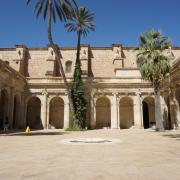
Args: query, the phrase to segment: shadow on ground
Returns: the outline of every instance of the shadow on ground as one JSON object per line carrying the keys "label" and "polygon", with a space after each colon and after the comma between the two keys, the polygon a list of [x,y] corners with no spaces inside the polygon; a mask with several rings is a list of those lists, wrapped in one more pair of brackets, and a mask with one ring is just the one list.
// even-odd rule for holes
{"label": "shadow on ground", "polygon": [[9,132],[5,134],[6,133],[0,133],[0,136],[41,136],[45,135],[46,136],[51,135],[49,136],[56,135],[60,135],[69,134],[69,132],[61,132],[53,131],[55,132],[51,131],[34,131],[36,130],[32,131],[28,134],[27,134],[23,131]]}
{"label": "shadow on ground", "polygon": [[180,133],[175,133],[177,134],[165,134],[162,136],[172,138],[180,141]]}

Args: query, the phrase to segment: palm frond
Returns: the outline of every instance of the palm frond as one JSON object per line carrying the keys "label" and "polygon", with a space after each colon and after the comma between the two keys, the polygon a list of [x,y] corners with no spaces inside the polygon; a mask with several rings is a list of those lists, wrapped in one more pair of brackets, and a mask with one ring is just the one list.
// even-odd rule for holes
{"label": "palm frond", "polygon": [[69,19],[71,21],[65,25],[65,28],[67,28],[68,32],[72,32],[72,31],[76,32],[80,32],[80,34],[84,36],[85,38],[90,31],[94,31],[95,30],[94,19],[94,13],[89,13],[91,12],[84,7],[79,7],[74,10],[72,14],[74,15]]}
{"label": "palm frond", "polygon": [[[51,6],[51,14],[54,22],[56,22],[57,16],[60,21],[65,21],[69,18],[70,14],[73,10],[73,9],[77,8],[77,5],[75,0],[52,0],[51,2],[48,0],[36,0],[36,2],[34,8],[34,14],[36,14],[37,19],[42,13],[43,15],[44,20],[46,20],[48,12],[47,14],[47,12],[50,6]],[[29,5],[32,0],[27,0],[27,5]]]}
{"label": "palm frond", "polygon": [[137,56],[137,62],[141,62],[140,66],[140,70],[142,77],[143,78],[147,80],[153,81],[154,79],[155,78],[160,80],[166,77],[170,70],[170,65],[169,60],[167,56],[163,55],[163,51],[168,48],[171,44],[168,40],[168,38],[167,37],[163,37],[159,31],[151,30],[149,30],[144,33],[140,35],[139,40],[139,44]]}

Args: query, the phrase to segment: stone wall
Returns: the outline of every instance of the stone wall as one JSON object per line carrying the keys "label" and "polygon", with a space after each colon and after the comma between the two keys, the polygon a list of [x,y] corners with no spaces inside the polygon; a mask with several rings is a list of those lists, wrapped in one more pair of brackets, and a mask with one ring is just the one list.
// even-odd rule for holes
{"label": "stone wall", "polygon": [[[83,77],[88,104],[88,112],[87,114],[88,126],[92,128],[104,127],[119,128],[146,128],[144,125],[143,113],[147,112],[147,127],[154,123],[154,94],[152,85],[150,82],[142,80],[139,72],[138,65],[136,61],[136,52],[134,48],[124,47],[118,44],[113,44],[112,47],[91,47],[88,45],[81,45],[81,51],[80,56],[82,64]],[[17,45],[16,48],[0,48],[0,58],[2,58],[0,69],[0,83],[1,93],[0,106],[4,104],[5,99],[7,99],[6,115],[10,117],[11,127],[25,127],[28,121],[32,120],[28,112],[34,107],[28,107],[28,103],[35,97],[39,99],[38,111],[40,122],[41,128],[48,128],[51,123],[51,119],[55,120],[53,126],[60,128],[67,128],[69,121],[69,104],[64,83],[62,78],[57,72],[57,64],[55,59],[55,55],[51,47],[45,48],[28,48],[23,45]],[[170,127],[177,126],[180,121],[179,100],[180,94],[180,48],[174,47],[163,52],[171,58],[172,67],[169,79],[162,83],[161,96],[162,117],[164,118],[164,122]],[[76,57],[76,48],[60,48],[61,59],[64,69],[67,62],[72,62],[72,71],[65,74],[69,83],[72,79]],[[52,99],[58,97],[62,100],[61,105],[57,103],[53,104],[53,110],[51,105]],[[13,114],[14,108],[21,110],[20,114]],[[101,98],[108,98],[108,103],[97,100]],[[35,114],[32,122],[35,126],[37,119]],[[146,101],[146,111],[143,105],[143,101]],[[61,107],[59,112],[57,107]],[[8,94],[6,98],[4,94]],[[14,101],[19,102],[14,104]]]}

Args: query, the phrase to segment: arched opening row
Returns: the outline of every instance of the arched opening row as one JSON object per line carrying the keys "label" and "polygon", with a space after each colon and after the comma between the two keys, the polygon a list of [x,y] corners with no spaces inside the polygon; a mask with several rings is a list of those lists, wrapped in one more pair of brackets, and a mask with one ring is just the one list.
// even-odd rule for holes
{"label": "arched opening row", "polygon": [[[27,105],[26,122],[26,126],[28,126],[32,129],[43,129],[43,125],[41,117],[41,102],[39,98],[37,97],[33,97],[28,101]],[[58,97],[55,97],[51,99],[50,103],[49,122],[49,128],[57,129],[61,129],[64,128],[64,102],[62,98]]]}
{"label": "arched opening row", "polygon": [[[32,97],[27,101],[26,118],[26,126],[28,125],[32,129],[40,129],[44,128],[41,117],[42,112],[41,105],[41,100],[37,97]],[[50,128],[54,128],[59,129],[64,128],[64,102],[62,98],[58,97],[51,98],[49,105],[49,116],[48,125]],[[119,128],[124,129],[131,128],[134,124],[134,107],[133,100],[129,97],[122,97],[119,103],[118,109],[119,115],[118,113],[119,119]],[[96,102],[96,128],[111,127],[111,104],[110,100],[106,97],[100,97]],[[144,128],[148,128],[155,124],[155,105],[153,97],[148,97],[143,100],[142,104],[142,108],[143,122]],[[0,96],[0,129],[2,129],[4,120],[9,114],[9,98],[7,90],[2,90]],[[14,99],[13,111],[12,128],[18,128],[20,125],[19,118],[20,120],[20,97],[15,94]]]}
{"label": "arched opening row", "polygon": [[[119,128],[122,129],[127,129],[131,128],[134,124],[134,107],[133,100],[129,97],[124,97],[120,100],[119,105]],[[102,97],[98,99],[96,103],[96,128],[106,128],[111,127],[111,105],[110,100],[106,97]],[[145,129],[150,127],[155,124],[155,110],[154,99],[150,97],[148,97],[144,99],[142,104],[143,124]]]}
{"label": "arched opening row", "polygon": [[[20,125],[19,118],[20,120],[20,97],[17,95],[15,95],[13,101],[10,101],[10,99],[8,93],[6,89],[2,89],[4,90],[1,90],[0,97],[0,129],[3,129],[4,123],[6,121],[8,121],[8,126],[15,129],[16,127],[17,129]],[[11,107],[13,111],[12,114],[12,118],[11,125],[9,121],[10,121],[10,109]],[[13,107],[12,105],[13,103]]]}

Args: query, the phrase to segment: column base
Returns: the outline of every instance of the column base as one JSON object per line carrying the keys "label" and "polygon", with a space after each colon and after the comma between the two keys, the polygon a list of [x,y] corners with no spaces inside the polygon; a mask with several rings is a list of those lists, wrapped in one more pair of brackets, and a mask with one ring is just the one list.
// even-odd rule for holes
{"label": "column base", "polygon": [[145,129],[141,126],[135,125],[136,126],[132,126],[132,129]]}

